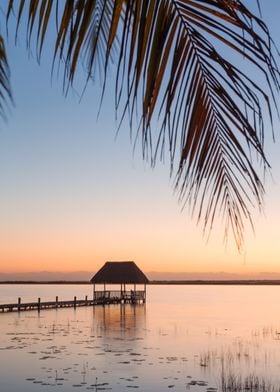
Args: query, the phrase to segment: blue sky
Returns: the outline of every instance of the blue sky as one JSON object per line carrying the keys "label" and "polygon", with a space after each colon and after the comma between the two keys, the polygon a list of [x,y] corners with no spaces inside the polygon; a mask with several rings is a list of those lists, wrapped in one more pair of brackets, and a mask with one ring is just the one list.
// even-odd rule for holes
{"label": "blue sky", "polygon": [[[10,108],[7,121],[0,124],[0,271],[55,270],[96,270],[105,260],[124,259],[133,259],[146,270],[175,271],[222,271],[246,273],[250,271],[280,271],[280,245],[278,237],[280,213],[279,200],[280,192],[279,123],[276,128],[277,144],[272,144],[271,130],[267,129],[267,151],[272,166],[273,180],[268,176],[266,183],[265,215],[255,214],[255,236],[248,227],[245,253],[239,254],[232,242],[225,250],[222,239],[222,228],[218,222],[208,243],[202,233],[202,227],[196,225],[195,219],[191,219],[188,209],[182,211],[173,192],[173,181],[169,179],[169,164],[158,163],[155,169],[150,169],[148,162],[142,162],[140,144],[133,153],[128,127],[125,122],[116,138],[116,124],[113,106],[113,78],[109,77],[106,93],[99,118],[97,119],[100,95],[100,85],[98,80],[89,85],[82,99],[83,84],[80,80],[65,98],[62,93],[62,79],[51,78],[51,52],[47,45],[39,67],[35,58],[26,52],[24,30],[22,28],[16,48],[10,33],[8,52],[15,106]],[[279,44],[279,25],[280,3],[271,0],[262,2],[263,16]]]}

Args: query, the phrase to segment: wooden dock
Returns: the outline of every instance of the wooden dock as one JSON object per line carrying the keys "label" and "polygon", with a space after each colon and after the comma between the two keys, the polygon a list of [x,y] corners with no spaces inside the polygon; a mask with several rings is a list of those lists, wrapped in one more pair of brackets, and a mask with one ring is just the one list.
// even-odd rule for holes
{"label": "wooden dock", "polygon": [[72,300],[60,300],[56,297],[55,301],[42,301],[39,297],[37,302],[31,302],[23,303],[19,297],[18,302],[9,304],[0,304],[0,313],[25,311],[36,310],[39,312],[46,309],[73,308],[85,306],[107,305],[112,304],[130,304],[134,305],[136,304],[145,303],[145,291],[131,291],[127,292],[123,291],[111,291],[108,290],[104,291],[95,291],[93,299],[88,299],[88,296],[85,296],[85,299],[79,299],[75,296]]}

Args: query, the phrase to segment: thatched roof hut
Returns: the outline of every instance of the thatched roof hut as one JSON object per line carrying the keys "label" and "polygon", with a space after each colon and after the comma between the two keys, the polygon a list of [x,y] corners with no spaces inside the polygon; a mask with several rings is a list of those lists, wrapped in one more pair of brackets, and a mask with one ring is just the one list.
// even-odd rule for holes
{"label": "thatched roof hut", "polygon": [[102,268],[95,274],[91,280],[91,283],[96,284],[147,284],[149,281],[145,275],[133,261],[115,261],[113,262],[106,262]]}
{"label": "thatched roof hut", "polygon": [[[116,261],[112,262],[106,262],[102,268],[94,275],[90,282],[93,284],[93,299],[96,304],[128,303],[132,304],[145,303],[146,299],[146,284],[150,282],[145,275],[133,261]],[[106,284],[120,284],[120,291],[110,289],[106,291]],[[136,290],[136,285],[144,285],[144,290]],[[96,290],[95,286],[100,284],[104,285],[103,289]],[[126,285],[134,285],[134,289],[127,290]]]}

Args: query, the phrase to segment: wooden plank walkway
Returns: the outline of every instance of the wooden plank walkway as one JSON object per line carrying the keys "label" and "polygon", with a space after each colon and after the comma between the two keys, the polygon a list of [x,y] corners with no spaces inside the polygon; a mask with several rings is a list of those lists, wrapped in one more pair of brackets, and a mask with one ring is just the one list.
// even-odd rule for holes
{"label": "wooden plank walkway", "polygon": [[137,292],[137,296],[133,295],[133,296],[124,295],[120,296],[99,295],[92,299],[88,299],[87,295],[84,299],[77,299],[75,296],[73,300],[58,300],[57,296],[55,301],[46,301],[42,302],[40,298],[35,302],[22,303],[19,297],[17,303],[5,304],[0,304],[0,313],[13,312],[17,311],[18,312],[23,311],[36,310],[40,312],[41,310],[50,309],[68,308],[72,307],[73,308],[85,306],[91,306],[113,304],[117,304],[128,303],[132,304],[143,303],[145,302],[144,297]]}

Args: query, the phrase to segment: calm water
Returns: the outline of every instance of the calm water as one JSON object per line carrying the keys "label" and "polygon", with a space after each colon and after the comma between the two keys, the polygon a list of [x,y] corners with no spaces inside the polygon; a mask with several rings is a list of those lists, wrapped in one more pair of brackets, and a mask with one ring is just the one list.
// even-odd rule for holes
{"label": "calm water", "polygon": [[[140,391],[211,391],[222,390],[222,380],[239,380],[242,384],[248,377],[266,383],[267,390],[278,389],[280,385],[280,286],[149,286],[147,292],[147,306],[113,305],[104,307],[50,310],[42,311],[40,315],[35,311],[0,315],[0,390],[4,392],[60,391],[64,392],[73,390],[114,391],[118,392],[136,389]],[[0,303],[16,302],[18,296],[23,297],[21,302],[54,299],[57,294],[61,299],[71,299],[75,294],[79,299],[91,294],[91,285],[61,285],[0,285]]]}

